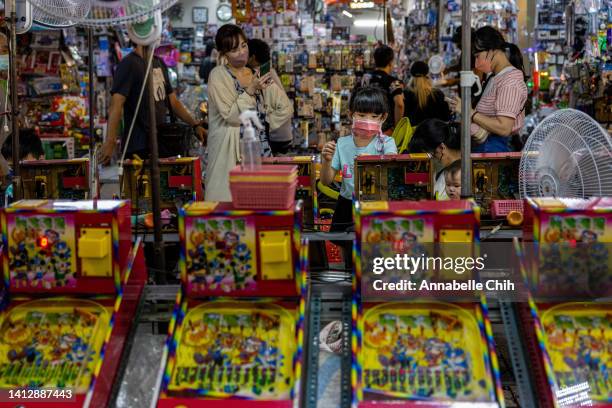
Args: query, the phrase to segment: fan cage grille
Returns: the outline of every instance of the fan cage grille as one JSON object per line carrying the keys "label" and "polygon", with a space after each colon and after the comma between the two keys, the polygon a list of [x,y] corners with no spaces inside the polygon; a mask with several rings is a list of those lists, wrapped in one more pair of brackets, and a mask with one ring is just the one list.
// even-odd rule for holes
{"label": "fan cage grille", "polygon": [[547,196],[585,198],[597,196],[612,196],[612,141],[610,135],[601,126],[585,113],[572,109],[563,109],[555,112],[543,120],[531,134],[524,148],[519,169],[519,188],[521,197],[542,197]]}

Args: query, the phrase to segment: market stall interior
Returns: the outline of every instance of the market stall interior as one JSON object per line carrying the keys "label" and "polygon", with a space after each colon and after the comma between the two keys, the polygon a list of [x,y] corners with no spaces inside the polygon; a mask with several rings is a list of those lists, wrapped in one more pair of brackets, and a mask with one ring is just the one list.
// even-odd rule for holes
{"label": "market stall interior", "polygon": [[13,388],[57,390],[46,406],[103,407],[229,406],[302,407],[415,406],[558,407],[577,401],[602,407],[612,403],[611,323],[612,164],[612,1],[606,0],[549,1],[545,0],[157,0],[112,2],[80,0],[5,0],[0,30],[0,226],[3,238],[0,289],[0,406],[32,406],[26,394],[9,395]]}

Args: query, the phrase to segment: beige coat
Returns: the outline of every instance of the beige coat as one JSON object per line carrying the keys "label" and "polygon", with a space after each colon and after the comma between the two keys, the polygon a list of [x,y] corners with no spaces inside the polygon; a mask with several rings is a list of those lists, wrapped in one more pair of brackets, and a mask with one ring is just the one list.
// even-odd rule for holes
{"label": "beige coat", "polygon": [[[247,110],[256,110],[256,99],[245,92],[238,94],[234,81],[224,65],[214,67],[210,74],[208,84],[208,113],[209,117],[208,150],[208,159],[205,184],[205,200],[210,201],[232,201],[229,185],[229,172],[240,161],[240,129],[241,123],[239,117],[241,113]],[[279,128],[293,113],[293,109],[286,95],[276,84],[273,84],[264,91],[264,101],[270,101],[269,107],[266,103],[267,119],[271,129]],[[283,102],[288,103],[291,110],[289,114],[278,108]]]}

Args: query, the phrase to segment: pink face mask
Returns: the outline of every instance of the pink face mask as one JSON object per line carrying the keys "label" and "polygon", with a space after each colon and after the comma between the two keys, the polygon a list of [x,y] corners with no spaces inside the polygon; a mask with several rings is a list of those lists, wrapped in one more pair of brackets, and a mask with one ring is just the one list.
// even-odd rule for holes
{"label": "pink face mask", "polygon": [[246,66],[249,57],[248,54],[248,50],[244,51],[246,52],[241,52],[240,54],[231,56],[228,53],[227,58],[227,59],[230,65],[237,68],[241,68],[245,66]]}
{"label": "pink face mask", "polygon": [[370,139],[375,136],[382,134],[381,123],[377,121],[368,120],[364,119],[353,119],[352,130],[354,136],[360,139]]}

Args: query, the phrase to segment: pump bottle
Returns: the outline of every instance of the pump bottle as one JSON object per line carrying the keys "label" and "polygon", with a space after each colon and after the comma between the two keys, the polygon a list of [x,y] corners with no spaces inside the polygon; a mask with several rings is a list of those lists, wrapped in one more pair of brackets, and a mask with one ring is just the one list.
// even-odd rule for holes
{"label": "pump bottle", "polygon": [[243,112],[240,116],[240,119],[244,128],[243,136],[240,143],[241,161],[241,168],[246,171],[257,171],[261,169],[262,159],[261,141],[255,135],[255,129],[253,128],[253,124],[259,129],[263,129],[256,112],[251,110]]}

